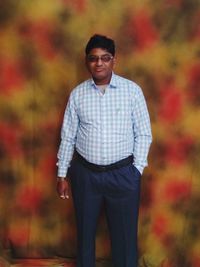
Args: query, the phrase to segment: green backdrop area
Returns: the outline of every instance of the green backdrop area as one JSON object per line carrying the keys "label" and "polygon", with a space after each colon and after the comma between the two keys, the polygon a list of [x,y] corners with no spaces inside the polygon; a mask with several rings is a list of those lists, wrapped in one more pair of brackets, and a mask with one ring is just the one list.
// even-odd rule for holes
{"label": "green backdrop area", "polygon": [[[200,232],[199,228],[200,214],[200,181],[199,177],[200,169],[200,108],[200,4],[198,0],[165,0],[161,1],[145,0],[76,0],[8,0],[0,2],[0,243],[2,257],[9,251],[11,257],[35,258],[72,257],[76,255],[75,222],[72,201],[63,201],[58,198],[55,191],[56,181],[56,156],[63,113],[70,92],[75,85],[88,77],[84,64],[84,48],[89,37],[95,33],[107,34],[117,42],[117,64],[114,72],[137,82],[142,88],[147,101],[150,113],[154,138],[149,157],[149,168],[145,170],[142,180],[142,196],[140,210],[139,246],[140,250],[140,267],[200,267]],[[102,213],[97,236],[97,258],[107,259],[111,256],[107,227]]]}

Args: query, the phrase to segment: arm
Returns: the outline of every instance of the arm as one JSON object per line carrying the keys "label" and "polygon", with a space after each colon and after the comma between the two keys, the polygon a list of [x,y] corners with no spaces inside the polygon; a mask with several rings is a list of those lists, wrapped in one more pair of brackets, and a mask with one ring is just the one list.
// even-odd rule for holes
{"label": "arm", "polygon": [[136,98],[134,99],[133,106],[133,113],[132,111],[133,117],[133,121],[134,143],[134,148],[133,152],[134,158],[134,164],[135,166],[140,172],[142,174],[145,167],[148,165],[147,160],[149,150],[151,142],[152,142],[152,137],[150,121],[149,115],[145,99],[142,91],[140,87],[137,87]]}
{"label": "arm", "polygon": [[57,153],[58,160],[57,164],[58,168],[58,172],[57,191],[60,197],[64,199],[69,197],[68,190],[69,192],[69,184],[68,179],[66,179],[68,169],[73,155],[76,138],[79,122],[78,116],[76,110],[74,99],[72,94],[71,94],[65,111],[61,132],[61,142],[59,148],[58,155]]}

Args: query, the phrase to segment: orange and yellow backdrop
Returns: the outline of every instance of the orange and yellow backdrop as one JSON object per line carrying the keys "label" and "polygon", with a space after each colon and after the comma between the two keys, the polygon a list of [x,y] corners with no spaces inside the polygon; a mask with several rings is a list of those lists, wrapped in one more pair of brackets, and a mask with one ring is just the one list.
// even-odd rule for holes
{"label": "orange and yellow backdrop", "polygon": [[[0,249],[2,257],[21,258],[74,258],[76,253],[76,238],[75,221],[72,201],[61,201],[56,194],[56,156],[63,113],[70,92],[75,85],[88,77],[84,64],[84,50],[86,42],[95,33],[107,34],[117,42],[117,65],[114,72],[137,82],[142,88],[147,101],[151,118],[154,142],[151,147],[149,158],[149,166],[142,177],[142,196],[140,210],[139,242],[141,267],[200,267],[200,123],[200,0],[165,0],[161,1],[145,0],[26,0],[1,0],[0,5]],[[97,258],[105,260],[110,259],[110,247],[107,228],[102,210],[97,236]]]}

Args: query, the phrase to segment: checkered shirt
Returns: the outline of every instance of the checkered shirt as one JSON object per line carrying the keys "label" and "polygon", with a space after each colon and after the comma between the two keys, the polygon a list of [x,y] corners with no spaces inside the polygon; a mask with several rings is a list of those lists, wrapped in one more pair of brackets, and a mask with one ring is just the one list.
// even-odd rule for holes
{"label": "checkered shirt", "polygon": [[79,85],[71,92],[65,112],[61,132],[61,141],[58,153],[58,177],[66,177],[69,166],[74,153],[74,149],[88,161],[95,164],[102,165],[107,165],[118,161],[133,154],[134,159],[133,163],[141,174],[147,165],[147,158],[152,138],[149,115],[144,96],[140,87],[134,82],[119,76],[113,73],[110,83],[106,89],[105,94],[102,94],[92,79],[87,80]]}

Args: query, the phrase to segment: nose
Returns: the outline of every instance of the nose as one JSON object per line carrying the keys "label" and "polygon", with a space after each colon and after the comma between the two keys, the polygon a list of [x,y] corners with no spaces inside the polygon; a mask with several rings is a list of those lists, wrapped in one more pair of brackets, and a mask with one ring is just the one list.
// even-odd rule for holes
{"label": "nose", "polygon": [[96,62],[97,65],[102,65],[102,61],[103,62],[101,58],[102,57],[98,57],[97,61]]}

